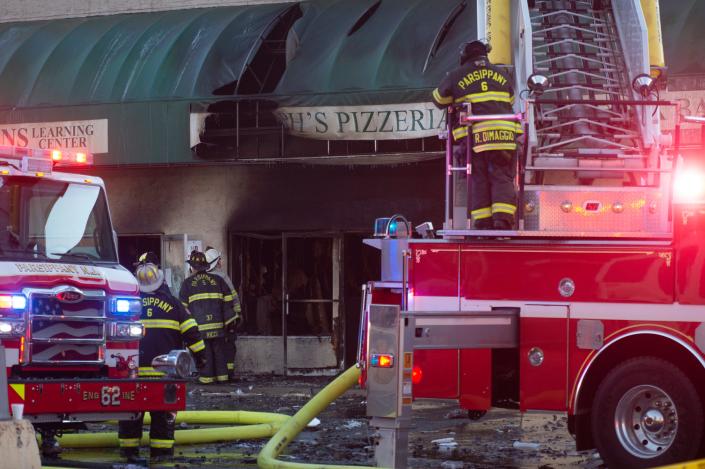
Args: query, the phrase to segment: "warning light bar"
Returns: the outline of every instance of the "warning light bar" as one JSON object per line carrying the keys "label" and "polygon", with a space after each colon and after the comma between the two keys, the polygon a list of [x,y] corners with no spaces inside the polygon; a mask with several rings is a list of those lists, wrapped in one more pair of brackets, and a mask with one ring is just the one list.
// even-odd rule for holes
{"label": "warning light bar", "polygon": [[50,155],[52,161],[57,165],[89,165],[93,164],[93,155],[85,152],[70,152],[55,150],[47,151]]}
{"label": "warning light bar", "polygon": [[52,166],[79,165],[93,165],[93,154],[81,151],[66,151],[55,149],[39,149],[20,147],[4,146],[0,146],[0,160],[5,159],[12,159],[20,161],[19,169],[24,172],[40,173],[51,173]]}
{"label": "warning light bar", "polygon": [[55,149],[39,149],[20,147],[4,146],[0,146],[0,157],[19,159],[26,157],[53,161],[54,163],[69,164],[93,164],[93,154],[82,151],[67,151]]}
{"label": "warning light bar", "polygon": [[386,368],[392,368],[394,365],[394,356],[391,354],[372,354],[369,363],[371,367]]}

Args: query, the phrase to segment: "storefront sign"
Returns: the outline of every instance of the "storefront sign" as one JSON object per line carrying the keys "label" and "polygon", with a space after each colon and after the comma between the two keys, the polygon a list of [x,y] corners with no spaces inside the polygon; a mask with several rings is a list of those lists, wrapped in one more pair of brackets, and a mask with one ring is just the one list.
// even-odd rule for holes
{"label": "storefront sign", "polygon": [[67,121],[34,123],[0,124],[0,145],[47,149],[72,150],[82,150],[94,153],[108,153],[108,119],[99,119],[97,120]]}
{"label": "storefront sign", "polygon": [[445,130],[445,110],[437,108],[430,103],[413,103],[390,105],[299,107],[280,107],[275,112],[277,118],[288,130],[290,134],[306,138],[329,140],[377,140],[410,139],[434,136]]}

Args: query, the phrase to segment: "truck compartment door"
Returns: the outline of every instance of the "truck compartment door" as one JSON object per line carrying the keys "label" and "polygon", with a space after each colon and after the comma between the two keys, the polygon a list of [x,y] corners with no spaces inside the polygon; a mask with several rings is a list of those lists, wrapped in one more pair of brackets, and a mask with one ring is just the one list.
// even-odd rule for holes
{"label": "truck compartment door", "polygon": [[567,407],[568,326],[569,310],[568,305],[551,305],[534,304],[521,306],[520,315],[520,345],[519,349],[520,389],[520,410],[538,409],[564,411]]}

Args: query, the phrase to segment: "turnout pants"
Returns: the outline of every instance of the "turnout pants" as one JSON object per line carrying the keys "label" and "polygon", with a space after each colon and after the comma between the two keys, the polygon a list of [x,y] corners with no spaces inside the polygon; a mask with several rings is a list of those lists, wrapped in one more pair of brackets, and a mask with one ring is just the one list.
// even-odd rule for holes
{"label": "turnout pants", "polygon": [[[173,456],[174,434],[176,412],[150,412],[151,417],[150,432],[150,457]],[[140,441],[142,435],[144,412],[136,420],[120,421],[118,434],[121,453],[125,456],[138,456]]]}
{"label": "turnout pants", "polygon": [[227,370],[230,377],[233,378],[235,377],[234,372],[234,365],[236,353],[236,341],[237,335],[234,331],[233,333],[226,333],[226,358]]}
{"label": "turnout pants", "polygon": [[216,382],[227,382],[229,378],[228,375],[227,358],[227,345],[225,336],[217,338],[204,339],[205,347],[204,352],[206,359],[206,363],[202,370],[200,370],[200,375],[198,381],[203,384],[208,384]]}
{"label": "turnout pants", "polygon": [[493,221],[497,227],[498,222],[508,224],[507,228],[514,226],[514,217],[516,210],[516,193],[514,180],[516,176],[516,151],[492,150],[472,154],[471,195],[471,217],[475,227],[491,227]]}

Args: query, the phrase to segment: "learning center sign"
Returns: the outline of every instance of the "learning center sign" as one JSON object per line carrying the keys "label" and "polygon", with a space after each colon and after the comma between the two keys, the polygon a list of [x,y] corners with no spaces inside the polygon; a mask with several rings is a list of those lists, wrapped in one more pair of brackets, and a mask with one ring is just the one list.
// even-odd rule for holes
{"label": "learning center sign", "polygon": [[0,124],[0,145],[33,148],[67,150],[82,150],[94,153],[108,153],[108,119],[99,119],[97,120],[68,121],[33,123]]}
{"label": "learning center sign", "polygon": [[436,108],[432,103],[407,103],[403,104],[373,105],[369,106],[331,106],[309,107],[280,107],[275,112],[278,119],[287,129],[290,134],[305,138],[329,140],[374,140],[411,139],[435,136],[446,129],[445,110]]}

